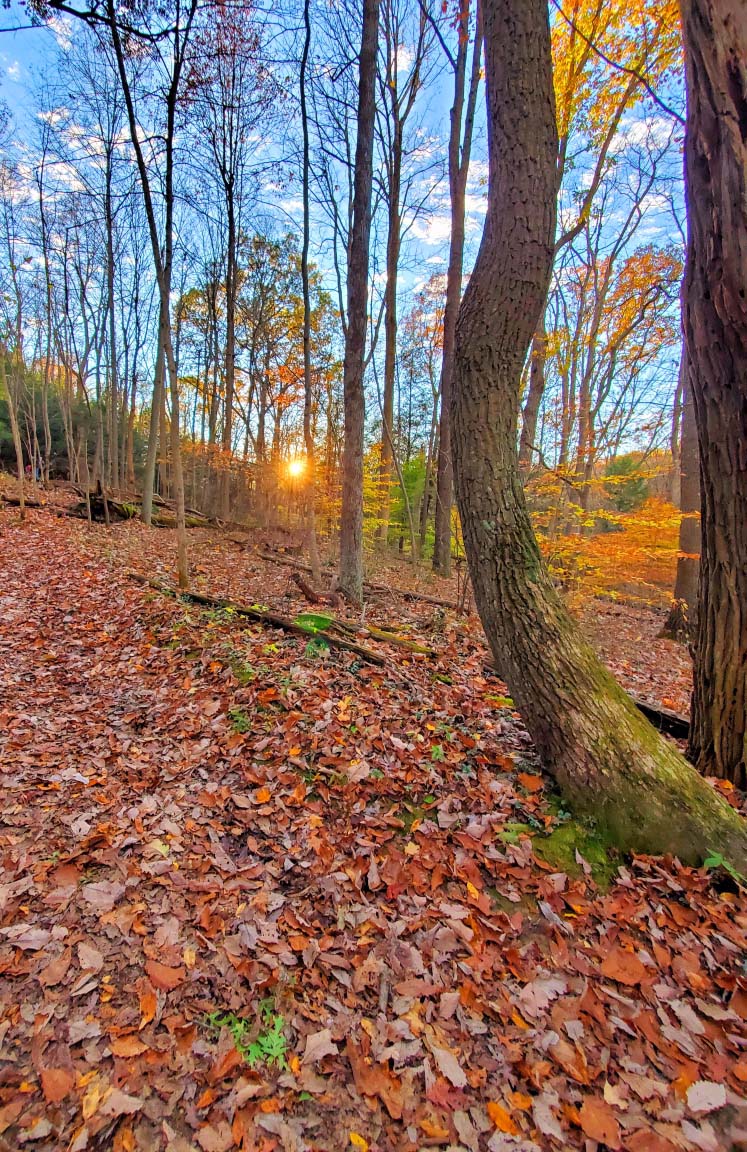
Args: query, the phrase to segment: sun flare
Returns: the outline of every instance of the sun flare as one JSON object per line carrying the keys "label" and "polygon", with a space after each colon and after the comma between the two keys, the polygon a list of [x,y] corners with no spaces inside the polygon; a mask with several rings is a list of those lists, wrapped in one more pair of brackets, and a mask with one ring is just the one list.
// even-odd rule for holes
{"label": "sun flare", "polygon": [[295,479],[303,475],[306,467],[306,460],[302,457],[297,457],[290,460],[287,465],[287,471],[288,475],[291,479]]}

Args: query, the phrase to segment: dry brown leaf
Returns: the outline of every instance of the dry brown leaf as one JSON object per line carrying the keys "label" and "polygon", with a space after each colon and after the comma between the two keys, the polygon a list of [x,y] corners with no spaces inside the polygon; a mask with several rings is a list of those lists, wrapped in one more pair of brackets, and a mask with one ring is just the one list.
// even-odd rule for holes
{"label": "dry brown leaf", "polygon": [[601,972],[606,977],[628,986],[634,986],[640,984],[650,975],[650,972],[635,953],[618,946],[612,949],[605,957],[601,966]]}
{"label": "dry brown leaf", "polygon": [[186,979],[186,970],[183,966],[171,967],[154,960],[146,960],[145,970],[155,988],[165,991],[173,990],[181,984]]}
{"label": "dry brown leaf", "polygon": [[57,1104],[67,1096],[75,1084],[75,1076],[72,1070],[68,1068],[43,1068],[41,1072],[41,1081],[44,1098],[48,1103]]}
{"label": "dry brown leaf", "polygon": [[589,1139],[595,1140],[613,1150],[621,1148],[619,1124],[610,1105],[600,1097],[586,1097],[580,1111],[579,1117],[581,1126],[584,1133]]}

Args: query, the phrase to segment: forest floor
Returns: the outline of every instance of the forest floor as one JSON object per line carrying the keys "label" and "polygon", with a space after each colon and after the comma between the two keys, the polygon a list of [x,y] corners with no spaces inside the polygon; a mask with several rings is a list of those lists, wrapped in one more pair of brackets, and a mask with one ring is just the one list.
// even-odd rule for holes
{"label": "forest floor", "polygon": [[[450,1150],[628,1149],[634,1152],[709,1152],[747,1147],[747,902],[726,878],[647,856],[610,862],[590,833],[569,821],[538,765],[504,687],[484,671],[486,652],[478,622],[391,595],[370,601],[365,621],[397,625],[438,651],[435,658],[361,638],[387,659],[383,668],[360,662],[354,655],[164,596],[127,578],[128,568],[171,583],[174,534],[132,522],[107,529],[33,510],[24,526],[10,508],[0,513],[0,1149],[214,1152]],[[654,614],[606,604],[586,609],[585,625],[630,690],[683,711],[687,702],[687,653],[655,638],[661,620]],[[251,541],[196,529],[190,533],[195,588],[294,615],[308,610],[284,567],[261,560]],[[419,583],[407,566],[394,564],[384,576],[393,589]]]}

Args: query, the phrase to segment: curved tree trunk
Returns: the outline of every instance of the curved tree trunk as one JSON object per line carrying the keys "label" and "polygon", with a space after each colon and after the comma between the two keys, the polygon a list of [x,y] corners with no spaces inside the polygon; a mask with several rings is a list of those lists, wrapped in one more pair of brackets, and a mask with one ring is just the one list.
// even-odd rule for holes
{"label": "curved tree trunk", "polygon": [[715,844],[738,868],[747,864],[747,825],[693,768],[656,733],[593,653],[565,609],[544,568],[528,515],[518,468],[516,438],[521,370],[542,309],[551,268],[555,222],[555,162],[557,145],[547,4],[544,0],[484,0],[490,175],[488,211],[480,252],[458,318],[452,415],[456,490],[475,598],[496,664],[519,707],[539,753],[576,810],[594,817],[622,848],[656,852],[673,851],[689,862],[702,858]]}
{"label": "curved tree trunk", "polygon": [[743,0],[682,0],[688,99],[685,160],[688,245],[683,295],[685,345],[699,440],[701,495],[701,556],[690,755],[701,771],[725,778],[744,789],[747,785],[747,10]]}

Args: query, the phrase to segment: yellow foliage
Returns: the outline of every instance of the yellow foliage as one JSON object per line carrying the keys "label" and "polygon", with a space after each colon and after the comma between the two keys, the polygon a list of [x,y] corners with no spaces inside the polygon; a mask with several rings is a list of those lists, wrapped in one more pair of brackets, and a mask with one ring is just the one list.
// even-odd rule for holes
{"label": "yellow foliage", "polygon": [[552,539],[540,535],[540,543],[551,573],[574,601],[582,602],[596,595],[637,600],[647,604],[666,606],[670,600],[676,572],[681,514],[674,506],[660,499],[651,498],[633,512],[606,516],[611,530],[591,535],[571,534]]}

